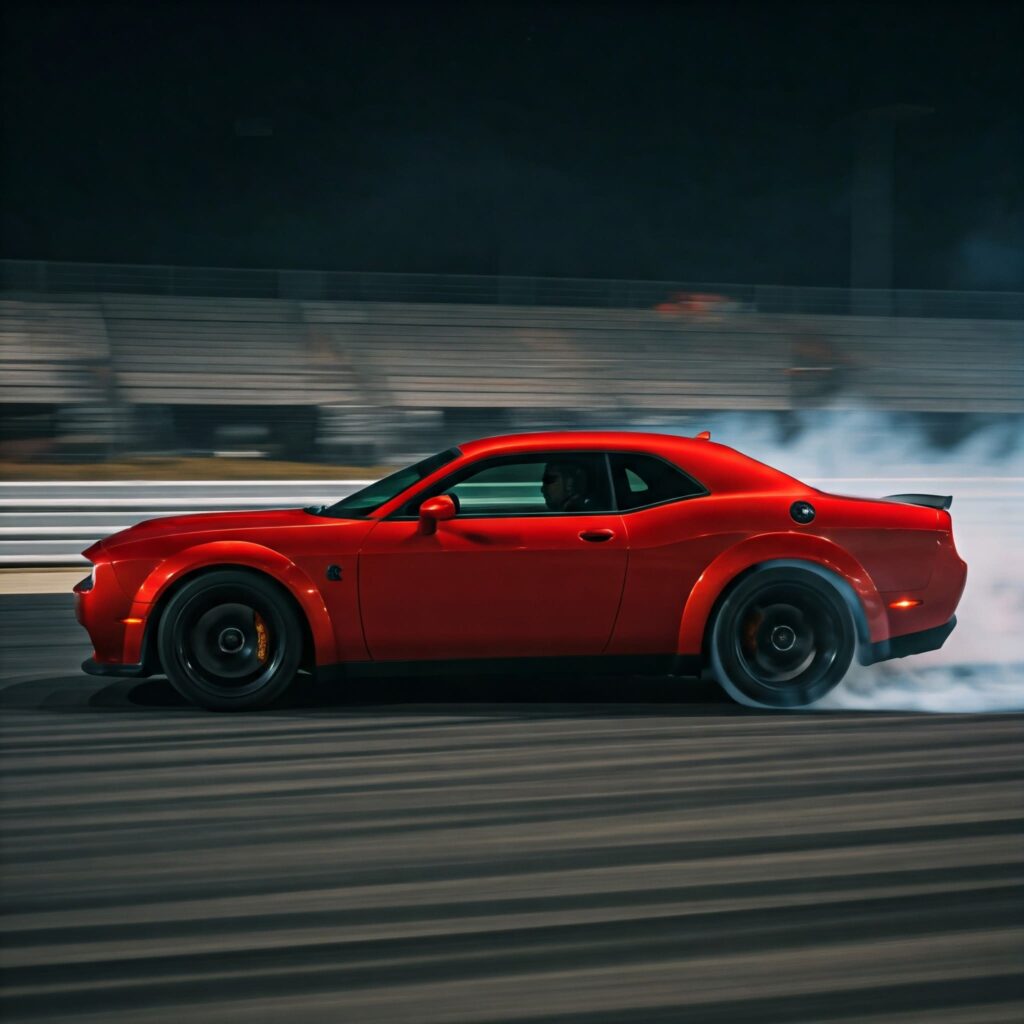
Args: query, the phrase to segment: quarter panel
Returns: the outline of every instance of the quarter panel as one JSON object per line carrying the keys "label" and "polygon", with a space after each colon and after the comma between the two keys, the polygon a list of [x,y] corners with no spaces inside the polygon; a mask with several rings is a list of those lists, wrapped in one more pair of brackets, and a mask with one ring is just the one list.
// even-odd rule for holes
{"label": "quarter panel", "polygon": [[[628,533],[629,551],[625,586],[613,635],[607,650],[609,654],[650,654],[676,651],[680,622],[688,596],[704,569],[721,552],[750,534],[739,522],[738,508],[726,500],[703,497],[630,513],[622,517]],[[726,510],[731,508],[737,514],[730,515]]]}
{"label": "quarter panel", "polygon": [[861,529],[834,529],[821,532],[823,536],[850,553],[867,571],[878,590],[890,591],[926,588],[931,580],[940,541],[937,533],[924,530],[887,529],[883,530]]}
{"label": "quarter panel", "polygon": [[850,553],[869,573],[878,590],[920,589],[928,586],[934,567],[940,541],[938,513],[933,509],[899,503],[819,493],[810,499],[817,511],[814,531]]}
{"label": "quarter panel", "polygon": [[[708,585],[704,575],[718,558],[741,543],[766,533],[799,540],[807,528],[798,526],[789,515],[790,503],[798,497],[808,498],[806,491],[790,494],[773,491],[712,494],[624,514],[630,546],[626,585],[620,612],[609,653],[624,654],[669,652],[690,653],[692,649],[680,647],[680,625],[694,589]],[[765,550],[778,551],[778,543],[765,545]]]}
{"label": "quarter panel", "polygon": [[789,532],[760,534],[743,541],[723,552],[709,565],[695,585],[686,603],[678,636],[678,652],[682,654],[699,654],[702,650],[704,633],[712,610],[719,596],[732,580],[748,569],[763,562],[778,560],[803,560],[819,565],[837,575],[851,586],[859,601],[865,616],[869,641],[876,642],[888,637],[888,621],[882,600],[868,573],[851,555],[832,542],[820,536]]}

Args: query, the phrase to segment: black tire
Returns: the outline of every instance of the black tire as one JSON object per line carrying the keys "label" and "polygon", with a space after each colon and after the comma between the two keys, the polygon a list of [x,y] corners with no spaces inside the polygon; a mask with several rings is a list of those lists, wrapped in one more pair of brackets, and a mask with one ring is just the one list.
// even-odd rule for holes
{"label": "black tire", "polygon": [[256,573],[228,569],[208,572],[188,582],[172,596],[159,622],[157,646],[161,664],[173,686],[187,699],[209,710],[250,710],[266,706],[282,695],[295,677],[302,654],[302,632],[295,608],[274,582]]}
{"label": "black tire", "polygon": [[838,684],[846,674],[856,650],[857,634],[853,615],[844,598],[825,575],[790,567],[756,569],[727,594],[717,611],[710,635],[710,657],[712,669],[720,685],[737,702],[755,708],[794,708],[813,704]]}

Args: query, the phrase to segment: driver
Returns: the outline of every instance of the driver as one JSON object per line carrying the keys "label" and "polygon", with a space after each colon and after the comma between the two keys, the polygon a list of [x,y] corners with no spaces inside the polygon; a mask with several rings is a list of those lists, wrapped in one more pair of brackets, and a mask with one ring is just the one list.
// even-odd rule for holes
{"label": "driver", "polygon": [[588,511],[592,503],[588,474],[584,465],[571,461],[549,462],[545,467],[542,479],[542,493],[548,509],[555,512],[577,512]]}

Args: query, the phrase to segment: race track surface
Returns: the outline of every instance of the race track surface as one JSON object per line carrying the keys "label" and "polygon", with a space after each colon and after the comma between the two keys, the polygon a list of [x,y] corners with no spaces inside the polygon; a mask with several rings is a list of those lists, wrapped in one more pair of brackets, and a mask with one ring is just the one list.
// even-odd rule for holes
{"label": "race track surface", "polygon": [[989,1024],[1024,1018],[1024,716],[843,713],[772,714],[737,709],[706,687],[662,682],[568,680],[401,682],[326,692],[306,686],[292,707],[254,715],[215,715],[186,707],[163,680],[106,682],[78,674],[89,649],[66,596],[0,596],[0,688],[3,830],[1,840],[3,1021],[201,1022],[572,1021],[584,1024],[834,1021],[897,1024]]}

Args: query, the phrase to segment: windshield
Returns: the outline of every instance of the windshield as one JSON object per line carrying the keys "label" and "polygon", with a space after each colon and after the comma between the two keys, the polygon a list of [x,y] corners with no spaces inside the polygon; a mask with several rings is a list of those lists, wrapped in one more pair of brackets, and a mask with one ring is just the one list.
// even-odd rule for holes
{"label": "windshield", "polygon": [[453,447],[400,470],[350,495],[333,505],[309,510],[323,516],[343,518],[360,518],[375,510],[411,486],[457,458],[462,454],[459,448]]}

